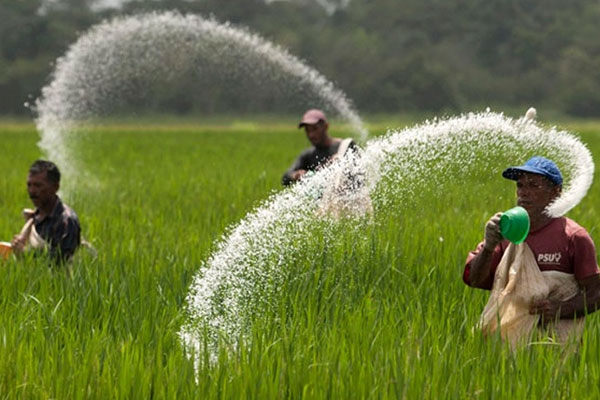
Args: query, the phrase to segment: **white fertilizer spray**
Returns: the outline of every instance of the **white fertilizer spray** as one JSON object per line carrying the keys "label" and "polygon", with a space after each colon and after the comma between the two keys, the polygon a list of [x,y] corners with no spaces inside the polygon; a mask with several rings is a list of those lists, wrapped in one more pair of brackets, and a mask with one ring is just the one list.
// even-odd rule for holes
{"label": "white fertilizer spray", "polygon": [[[313,178],[275,195],[237,224],[219,243],[216,250],[201,268],[193,282],[187,302],[191,318],[181,331],[181,336],[186,346],[200,353],[207,334],[210,350],[214,352],[219,336],[234,342],[238,338],[248,337],[250,315],[260,315],[266,299],[277,298],[276,294],[280,289],[286,266],[291,265],[296,251],[306,245],[309,240],[304,233],[314,226],[314,220],[326,218],[318,214],[319,202],[310,194],[331,187],[341,174],[364,176],[365,185],[353,194],[358,199],[368,195],[373,202],[374,212],[386,215],[390,203],[410,196],[419,186],[432,179],[431,169],[433,164],[439,171],[452,170],[452,176],[437,173],[445,179],[452,179],[467,173],[474,166],[485,165],[485,161],[498,152],[511,156],[516,166],[535,153],[556,160],[567,178],[561,195],[546,211],[553,216],[563,215],[577,204],[585,195],[592,182],[594,166],[589,150],[572,134],[554,129],[544,129],[529,118],[514,120],[490,111],[482,113],[465,115],[440,121],[427,122],[409,129],[389,132],[383,137],[369,141],[360,158],[352,155],[318,172]],[[336,222],[333,218],[330,224],[323,224],[325,240],[336,240],[330,235]],[[362,218],[364,211],[358,208],[354,212]],[[496,166],[490,165],[490,172],[495,172]],[[351,196],[344,200],[353,205]]]}

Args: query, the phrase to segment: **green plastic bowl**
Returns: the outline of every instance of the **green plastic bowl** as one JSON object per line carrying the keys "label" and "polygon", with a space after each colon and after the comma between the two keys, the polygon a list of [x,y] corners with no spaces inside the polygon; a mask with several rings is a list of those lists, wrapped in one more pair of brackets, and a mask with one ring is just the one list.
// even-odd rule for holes
{"label": "green plastic bowl", "polygon": [[530,226],[530,220],[527,212],[523,207],[517,206],[506,211],[501,215],[500,222],[500,228],[502,236],[513,243],[518,244],[522,243],[526,238],[529,232]]}

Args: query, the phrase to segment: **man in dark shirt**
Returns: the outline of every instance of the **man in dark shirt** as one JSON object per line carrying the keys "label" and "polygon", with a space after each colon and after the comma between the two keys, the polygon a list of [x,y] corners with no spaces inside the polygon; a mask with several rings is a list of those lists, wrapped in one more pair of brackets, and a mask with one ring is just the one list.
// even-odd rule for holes
{"label": "man in dark shirt", "polygon": [[333,157],[339,153],[343,153],[348,149],[356,149],[355,143],[350,139],[343,140],[329,136],[328,129],[329,126],[324,113],[320,110],[312,109],[306,112],[297,127],[305,129],[306,135],[313,147],[305,150],[301,153],[290,168],[285,173],[282,178],[282,184],[287,186],[302,179],[307,172],[312,171],[313,172],[327,164]]}
{"label": "man in dark shirt", "polygon": [[57,194],[60,186],[60,172],[56,165],[50,161],[38,160],[31,165],[27,179],[27,190],[30,198],[36,209],[32,212],[25,215],[28,222],[22,232],[14,237],[11,243],[14,253],[18,255],[24,252],[28,244],[32,245],[36,238],[41,239],[41,245],[47,249],[49,255],[55,262],[60,263],[70,260],[81,243],[80,225],[76,213],[61,201]]}

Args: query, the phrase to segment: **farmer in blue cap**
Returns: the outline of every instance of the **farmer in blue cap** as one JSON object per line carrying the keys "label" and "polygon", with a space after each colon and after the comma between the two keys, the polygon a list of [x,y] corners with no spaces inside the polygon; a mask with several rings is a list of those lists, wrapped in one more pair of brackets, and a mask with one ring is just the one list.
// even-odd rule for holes
{"label": "farmer in blue cap", "polygon": [[[600,270],[597,263],[594,243],[587,231],[571,219],[564,217],[553,217],[546,212],[547,208],[561,193],[563,180],[560,170],[553,161],[540,156],[536,156],[526,161],[524,165],[508,168],[502,174],[504,178],[516,181],[517,189],[517,204],[527,210],[530,220],[530,231],[525,241],[531,250],[540,271],[558,271],[573,275],[580,290],[576,296],[564,301],[551,301],[547,299],[535,302],[530,309],[530,314],[540,314],[542,321],[557,321],[561,319],[573,319],[595,311],[600,305]],[[501,213],[497,213],[486,223],[484,240],[467,257],[463,280],[469,286],[488,290],[492,289],[497,268],[509,244],[501,235],[499,225]]]}

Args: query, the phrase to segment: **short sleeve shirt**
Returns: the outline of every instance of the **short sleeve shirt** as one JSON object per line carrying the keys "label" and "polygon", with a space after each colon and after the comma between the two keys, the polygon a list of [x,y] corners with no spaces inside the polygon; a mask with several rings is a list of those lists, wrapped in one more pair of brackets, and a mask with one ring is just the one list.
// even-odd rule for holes
{"label": "short sleeve shirt", "polygon": [[[559,271],[571,274],[579,281],[594,275],[600,274],[600,270],[597,263],[595,247],[592,239],[586,230],[571,219],[564,217],[552,219],[547,225],[530,233],[525,241],[529,246],[541,271]],[[484,286],[488,289],[492,288],[494,276],[498,265],[509,243],[506,239],[493,250],[491,274],[486,278]],[[465,283],[469,284],[469,274],[472,260],[482,251],[484,243],[481,242],[474,251],[470,252],[467,258],[463,276]]]}
{"label": "short sleeve shirt", "polygon": [[49,251],[50,255],[55,261],[62,262],[70,259],[73,255],[81,242],[80,224],[76,213],[59,199],[51,214],[42,219],[39,218],[38,209],[34,215],[34,222],[36,231],[49,245]]}

